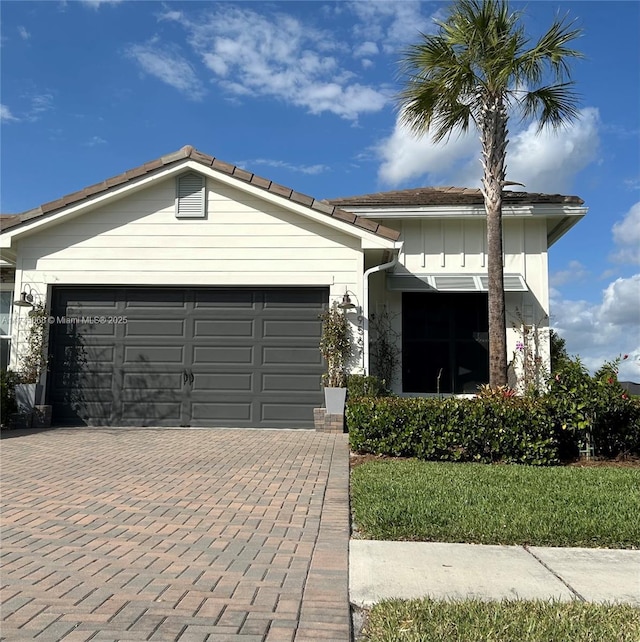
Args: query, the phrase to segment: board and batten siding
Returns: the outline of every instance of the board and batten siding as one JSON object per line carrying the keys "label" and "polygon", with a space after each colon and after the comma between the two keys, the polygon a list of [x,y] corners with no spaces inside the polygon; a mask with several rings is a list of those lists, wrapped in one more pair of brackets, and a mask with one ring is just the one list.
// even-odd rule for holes
{"label": "board and batten siding", "polygon": [[175,216],[175,179],[168,179],[160,183],[23,239],[18,243],[18,281],[38,285],[88,284],[97,285],[127,284],[131,285],[302,286],[329,285],[336,296],[346,289],[360,290],[363,258],[359,239],[293,213],[233,188],[208,179],[207,219],[180,219]]}
{"label": "board and batten siding", "polygon": [[[414,219],[380,221],[384,225],[397,228],[401,226],[403,249],[399,264],[408,272],[416,274],[444,274],[487,273],[486,224],[484,219],[461,218],[457,219],[422,220]],[[549,299],[548,284],[546,221],[541,219],[503,218],[504,256],[504,273],[522,274],[530,290],[542,308],[548,310]]]}

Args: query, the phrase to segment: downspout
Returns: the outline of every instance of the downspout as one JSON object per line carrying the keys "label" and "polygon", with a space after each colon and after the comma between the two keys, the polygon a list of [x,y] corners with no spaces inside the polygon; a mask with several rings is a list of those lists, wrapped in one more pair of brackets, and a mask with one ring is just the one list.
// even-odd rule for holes
{"label": "downspout", "polygon": [[363,297],[363,322],[364,329],[363,336],[363,367],[365,375],[369,375],[370,370],[369,327],[369,278],[371,274],[392,268],[398,263],[399,253],[402,247],[402,242],[394,249],[395,253],[394,258],[390,261],[370,268],[364,272]]}

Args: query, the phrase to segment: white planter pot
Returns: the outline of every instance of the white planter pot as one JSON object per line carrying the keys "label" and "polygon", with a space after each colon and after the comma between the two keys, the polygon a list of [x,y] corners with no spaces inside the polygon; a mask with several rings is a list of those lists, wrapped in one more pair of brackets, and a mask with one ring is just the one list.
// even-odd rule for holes
{"label": "white planter pot", "polygon": [[40,398],[42,395],[42,385],[34,383],[30,383],[28,384],[16,384],[15,391],[16,401],[20,412],[31,412],[40,402]]}
{"label": "white planter pot", "polygon": [[340,415],[345,415],[345,409],[347,389],[346,388],[326,387],[324,388],[325,404],[327,414]]}

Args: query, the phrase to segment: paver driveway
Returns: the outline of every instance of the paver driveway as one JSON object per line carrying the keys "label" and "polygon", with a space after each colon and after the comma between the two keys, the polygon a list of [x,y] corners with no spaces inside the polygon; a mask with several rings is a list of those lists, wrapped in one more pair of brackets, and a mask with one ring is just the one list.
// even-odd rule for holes
{"label": "paver driveway", "polygon": [[2,496],[2,640],[126,641],[130,640],[191,641],[348,641],[350,626],[348,604],[348,436],[301,431],[251,430],[61,429],[36,433],[4,433],[0,449]]}

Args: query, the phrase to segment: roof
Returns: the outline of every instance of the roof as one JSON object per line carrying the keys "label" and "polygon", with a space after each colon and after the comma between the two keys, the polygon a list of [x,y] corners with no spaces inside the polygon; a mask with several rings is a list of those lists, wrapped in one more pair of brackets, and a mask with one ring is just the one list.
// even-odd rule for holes
{"label": "roof", "polygon": [[[420,188],[383,192],[331,199],[327,199],[327,203],[340,207],[395,207],[418,206],[446,206],[483,204],[484,200],[481,190],[474,188],[448,187],[422,187]],[[522,204],[564,204],[581,205],[585,202],[577,196],[568,196],[556,194],[548,194],[532,193],[504,190],[503,195],[503,203],[507,205]]]}
{"label": "roof", "polygon": [[208,168],[221,172],[238,180],[295,203],[309,208],[322,214],[392,241],[399,240],[400,232],[342,210],[338,207],[325,201],[318,200],[272,181],[254,174],[244,169],[203,153],[188,145],[177,151],[124,172],[101,182],[14,216],[2,216],[0,223],[2,231],[10,229],[73,205],[88,201],[93,197],[110,191],[134,180],[188,160],[194,161]]}

